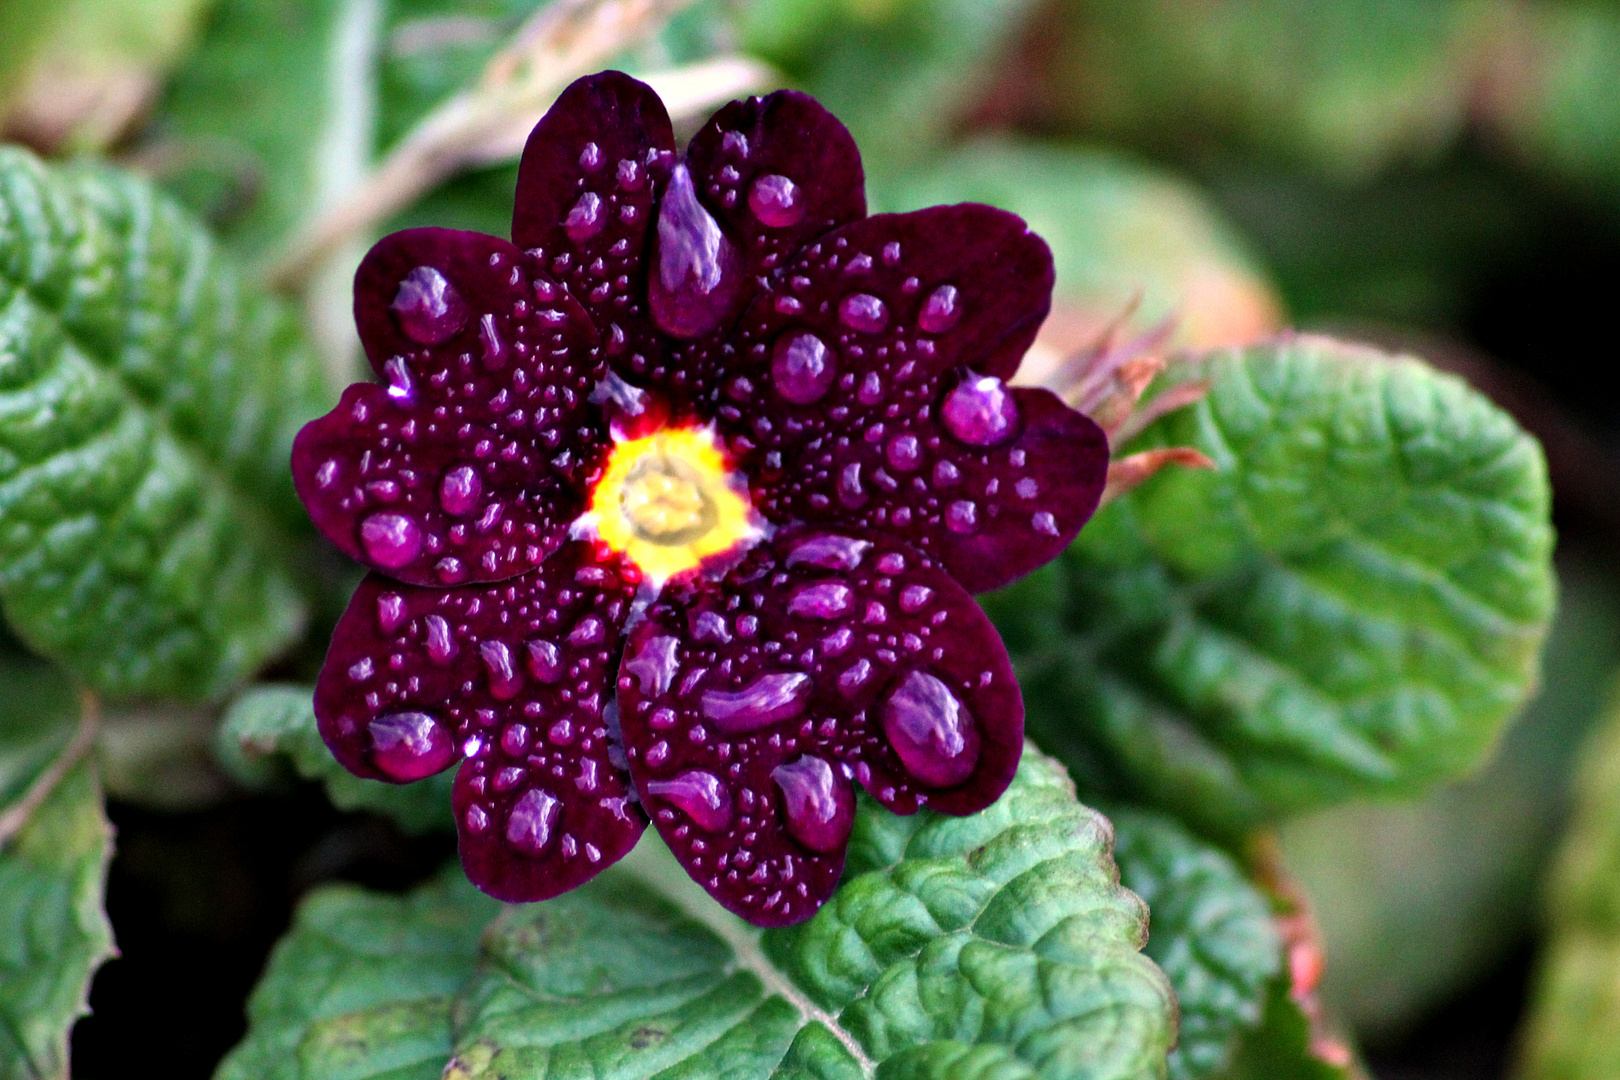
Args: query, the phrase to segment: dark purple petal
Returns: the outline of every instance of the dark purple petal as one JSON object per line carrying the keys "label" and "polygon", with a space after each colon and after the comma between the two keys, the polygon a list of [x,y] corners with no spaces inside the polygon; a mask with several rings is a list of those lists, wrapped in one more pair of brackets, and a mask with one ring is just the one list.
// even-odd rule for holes
{"label": "dark purple petal", "polygon": [[589,544],[570,543],[532,573],[494,584],[440,590],[403,585],[373,573],[363,580],[340,621],[316,687],[315,708],[322,736],[344,767],[363,777],[406,783],[464,760],[454,788],[454,806],[466,873],[481,889],[509,902],[544,899],[580,884],[630,850],[645,825],[611,741],[611,677],[635,586],[623,579],[617,559],[598,560]]}
{"label": "dark purple petal", "polygon": [[474,233],[420,228],[391,235],[374,246],[356,273],[356,318],[369,360],[387,384],[355,384],[346,391],[337,409],[304,427],[295,441],[292,462],[295,485],[317,526],[339,549],[372,568],[420,585],[497,580],[525,572],[556,548],[585,503],[582,483],[607,441],[597,412],[586,400],[601,374],[594,331],[583,311],[524,254],[503,240]]}
{"label": "dark purple petal", "polygon": [[787,294],[760,299],[744,317],[733,343],[743,359],[732,363],[712,406],[733,453],[750,473],[757,508],[772,521],[840,521],[895,534],[935,556],[972,592],[999,587],[1047,561],[1063,549],[1094,510],[1105,482],[1108,450],[1100,429],[1044,391],[1014,390],[1005,385],[1048,308],[1052,277],[1050,253],[1017,216],[966,204],[863,220],[820,239],[787,269]]}
{"label": "dark purple petal", "polygon": [[519,248],[537,251],[544,265],[586,308],[597,325],[613,364],[629,378],[659,361],[660,346],[646,311],[647,272],[645,254],[656,219],[656,203],[674,161],[675,143],[666,109],[650,87],[620,72],[608,71],[579,79],[566,88],[529,137],[519,170],[512,235]]}
{"label": "dark purple petal", "polygon": [[723,905],[758,925],[785,925],[805,919],[834,891],[853,816],[853,783],[860,783],[892,811],[912,814],[923,804],[952,815],[978,812],[999,796],[1013,776],[1022,746],[1024,708],[1005,650],[984,614],[957,582],[929,557],[891,536],[799,527],[758,546],[721,580],[672,581],[630,635],[617,681],[626,751],[643,805],[684,867]]}
{"label": "dark purple petal", "polygon": [[782,91],[730,103],[714,115],[692,140],[686,160],[702,197],[740,247],[752,275],[764,275],[775,269],[813,238],[866,216],[864,174],[859,153],[845,126],[812,98],[797,91]]}

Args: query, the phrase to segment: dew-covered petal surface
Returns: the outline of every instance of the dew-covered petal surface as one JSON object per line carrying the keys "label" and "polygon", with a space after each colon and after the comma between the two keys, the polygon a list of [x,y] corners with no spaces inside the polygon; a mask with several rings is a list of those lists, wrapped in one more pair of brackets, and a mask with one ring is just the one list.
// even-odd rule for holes
{"label": "dew-covered petal surface", "polygon": [[1094,510],[1106,477],[1108,447],[1100,428],[1046,392],[1005,386],[1048,309],[1053,269],[1048,247],[1015,216],[972,203],[858,221],[817,241],[788,269],[783,292],[758,299],[739,327],[729,376],[720,382],[710,405],[733,453],[750,472],[756,507],[771,520],[842,520],[898,535],[937,558],[973,592],[997,587],[1044,563],[1063,549]]}
{"label": "dew-covered petal surface", "polygon": [[617,558],[599,559],[589,544],[571,542],[531,573],[499,583],[444,589],[412,587],[372,573],[361,584],[336,630],[316,688],[315,708],[321,734],[339,761],[359,776],[401,782],[416,780],[464,759],[455,787],[454,804],[464,866],[473,881],[490,894],[511,901],[540,899],[570,889],[629,851],[644,827],[623,771],[610,758],[610,683],[634,586],[623,578]]}
{"label": "dew-covered petal surface", "polygon": [[620,72],[608,71],[578,79],[565,90],[528,138],[521,162],[511,235],[520,248],[537,251],[544,266],[585,306],[601,333],[606,350],[624,375],[657,362],[659,344],[647,319],[645,250],[656,219],[656,198],[663,191],[674,157],[675,144],[667,111],[650,87]]}
{"label": "dew-covered petal surface", "polygon": [[780,269],[791,255],[815,237],[866,216],[864,175],[858,150],[846,127],[812,98],[797,91],[779,91],[770,95],[731,102],[716,113],[691,141],[686,157],[696,188],[721,225],[739,243],[748,271],[756,276]]}
{"label": "dew-covered petal surface", "polygon": [[1022,744],[1024,707],[1001,639],[971,597],[933,560],[891,536],[808,528],[787,530],[755,548],[721,581],[672,582],[629,636],[618,679],[621,719],[631,775],[655,825],[688,872],[724,906],[758,925],[788,925],[808,917],[834,890],[841,871],[857,782],[893,811],[908,815],[924,805],[953,815],[977,812],[999,797],[1016,769]]}
{"label": "dew-covered petal surface", "polygon": [[411,583],[438,585],[499,580],[529,570],[562,542],[568,524],[584,506],[583,481],[606,442],[597,410],[587,402],[600,374],[595,331],[581,309],[521,251],[493,236],[439,229],[417,229],[390,235],[371,249],[356,274],[355,316],[369,360],[385,383],[351,385],[334,411],[304,427],[295,441],[292,464],[296,488],[320,530],[345,553],[374,569]]}

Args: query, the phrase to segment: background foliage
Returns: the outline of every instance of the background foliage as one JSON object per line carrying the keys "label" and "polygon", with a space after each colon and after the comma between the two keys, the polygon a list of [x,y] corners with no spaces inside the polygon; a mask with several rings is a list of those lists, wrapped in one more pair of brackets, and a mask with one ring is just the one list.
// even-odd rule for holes
{"label": "background foliage", "polygon": [[[0,0],[0,818],[0,1078],[75,1076],[111,1075],[139,1056],[185,1076],[520,1076],[586,1068],[634,1075],[969,1077],[1609,1076],[1616,1009],[1613,737],[1587,734],[1620,663],[1620,510],[1612,486],[1617,401],[1594,374],[1613,356],[1596,318],[1620,279],[1620,8],[1605,0],[377,0]],[[286,473],[290,436],[359,374],[346,281],[365,246],[389,229],[425,223],[506,233],[520,138],[568,78],[611,65],[654,81],[687,135],[719,100],[789,84],[817,94],[861,144],[874,210],[974,199],[1018,211],[1055,249],[1056,306],[1024,370],[1061,388],[1077,355],[1174,353],[1146,400],[1201,382],[1203,400],[1127,430],[1115,454],[1196,447],[1216,470],[1165,470],[1108,505],[1061,559],[985,602],[1015,657],[1036,742],[1007,798],[974,819],[893,818],[863,803],[843,888],[810,924],[758,936],[694,894],[651,841],[596,885],[547,904],[505,909],[470,889],[452,864],[446,776],[399,788],[353,778],[315,735],[309,686],[358,572],[313,537]],[[1541,907],[1546,855],[1563,833],[1578,767],[1574,820]],[[1534,994],[1520,1059],[1509,1057],[1525,994]]]}

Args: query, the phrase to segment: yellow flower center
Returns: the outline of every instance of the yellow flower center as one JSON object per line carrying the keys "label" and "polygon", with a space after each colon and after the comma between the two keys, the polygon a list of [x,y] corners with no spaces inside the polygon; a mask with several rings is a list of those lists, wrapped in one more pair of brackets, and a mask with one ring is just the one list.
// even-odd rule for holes
{"label": "yellow flower center", "polygon": [[594,487],[587,519],[599,538],[631,559],[654,585],[699,565],[702,560],[758,536],[747,499],[735,489],[711,430],[695,428],[664,429],[646,437],[616,443],[600,481]]}

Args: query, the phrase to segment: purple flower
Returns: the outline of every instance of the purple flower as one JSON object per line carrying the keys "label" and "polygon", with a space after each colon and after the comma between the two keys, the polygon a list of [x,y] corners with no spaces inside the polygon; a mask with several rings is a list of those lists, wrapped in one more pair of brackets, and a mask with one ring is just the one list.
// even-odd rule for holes
{"label": "purple flower", "polygon": [[315,693],[321,732],[339,760],[357,775],[406,783],[461,762],[453,797],[464,865],[475,884],[503,900],[540,900],[578,885],[628,852],[650,817],[688,871],[726,907],[761,926],[804,920],[834,891],[852,821],[855,782],[895,812],[975,813],[996,799],[1012,778],[1022,746],[1022,701],[1002,643],[969,594],[1005,584],[1058,554],[1096,507],[1107,469],[1107,442],[1097,426],[1045,391],[1006,386],[1050,306],[1050,251],[1013,215],[969,204],[867,218],[859,156],[846,130],[809,97],[788,91],[725,106],[678,159],[666,110],[646,85],[612,71],[573,83],[529,137],[518,184],[512,243],[479,234],[420,228],[384,238],[356,273],[355,319],[380,383],[350,386],[337,409],[302,430],[292,456],[298,490],[324,534],[371,570],[338,627]]}

